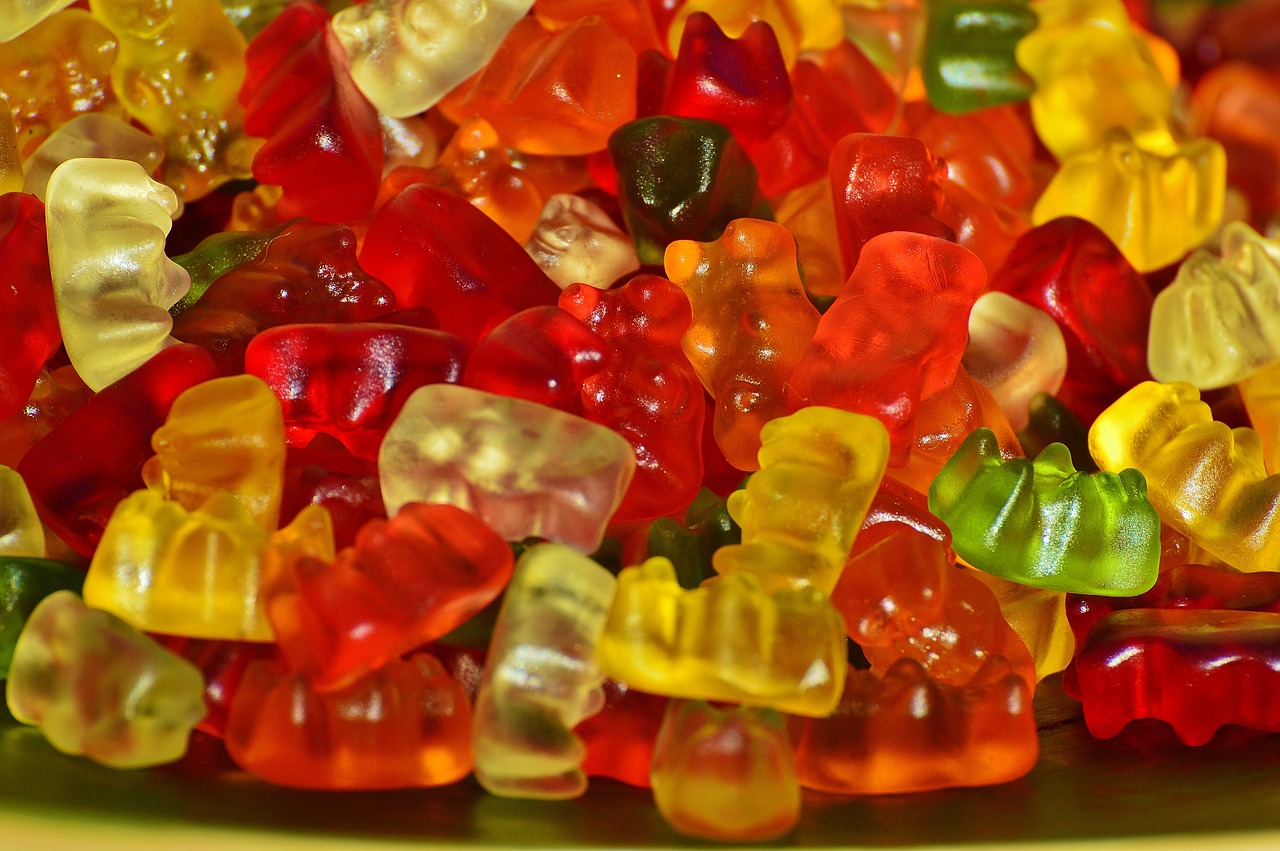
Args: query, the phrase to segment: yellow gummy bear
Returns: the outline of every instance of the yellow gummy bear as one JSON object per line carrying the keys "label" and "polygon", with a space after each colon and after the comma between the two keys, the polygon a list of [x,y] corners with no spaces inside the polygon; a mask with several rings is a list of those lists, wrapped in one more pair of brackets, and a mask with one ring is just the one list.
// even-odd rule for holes
{"label": "yellow gummy bear", "polygon": [[672,54],[677,54],[688,17],[696,12],[709,13],[726,34],[736,39],[754,22],[763,21],[772,27],[788,69],[792,66],[801,52],[827,50],[840,44],[846,38],[840,4],[834,0],[688,0],[677,11],[670,24],[667,41]]}
{"label": "yellow gummy bear", "polygon": [[722,576],[743,570],[755,574],[767,591],[811,586],[830,596],[848,559],[850,549],[886,469],[890,444],[885,426],[875,418],[833,408],[812,406],[769,422],[761,432],[760,467],[743,488],[730,495],[727,505],[730,515],[742,528],[742,544],[720,547],[713,556],[713,566]]}
{"label": "yellow gummy bear", "polygon": [[487,64],[508,32],[532,8],[532,0],[372,0],[343,10],[334,16],[330,26],[347,53],[352,80],[379,112],[396,119],[421,113],[439,101],[448,92]]}
{"label": "yellow gummy bear", "polygon": [[1213,419],[1209,406],[1199,400],[1199,392],[1191,384],[1144,382],[1126,393],[1099,416],[1089,431],[1089,450],[1101,469],[1113,472],[1135,467],[1146,479],[1149,499],[1162,521],[1231,566],[1244,571],[1276,570],[1280,563],[1280,475],[1267,476],[1259,433],[1247,428],[1233,429]]}
{"label": "yellow gummy bear", "polygon": [[830,714],[839,700],[847,667],[843,620],[822,593],[813,588],[782,590],[770,596],[755,576],[747,572],[711,579],[700,588],[686,591],[678,585],[671,561],[657,556],[620,572],[616,599],[597,647],[597,660],[603,673],[643,691],[671,696],[768,706],[793,714],[820,717]]}
{"label": "yellow gummy bear", "polygon": [[7,42],[19,36],[56,12],[71,4],[75,0],[0,0],[0,42]]}
{"label": "yellow gummy bear", "polygon": [[17,132],[19,151],[26,156],[52,132],[76,115],[98,111],[118,116],[124,113],[111,86],[110,73],[117,54],[117,40],[86,11],[71,9],[53,15],[12,41],[0,44],[0,94],[8,100]]}
{"label": "yellow gummy bear", "polygon": [[1251,425],[1259,434],[1263,444],[1266,469],[1269,474],[1280,473],[1280,363],[1276,363],[1257,372],[1240,382],[1237,387],[1249,417]]}
{"label": "yellow gummy bear", "polygon": [[141,0],[90,0],[90,10],[119,40],[119,53],[111,74],[113,88],[130,115],[168,145],[163,179],[185,201],[199,199],[225,181],[251,177],[251,160],[259,143],[243,133],[242,112],[236,99],[244,78],[246,42],[216,0],[167,0],[158,3]]}
{"label": "yellow gummy bear", "polygon": [[1158,294],[1153,305],[1148,346],[1148,364],[1152,375],[1161,382],[1186,381],[1201,389],[1212,389],[1236,383],[1280,358],[1280,241],[1265,239],[1244,222],[1228,223],[1221,236],[1221,258],[1207,251],[1198,250],[1183,262],[1173,283]]}
{"label": "yellow gummy bear", "polygon": [[1148,272],[1173,263],[1210,237],[1219,224],[1224,208],[1226,181],[1226,155],[1219,142],[1201,138],[1178,146],[1167,156],[1140,148],[1130,137],[1118,129],[1098,147],[1078,153],[1063,163],[1034,207],[1031,221],[1037,226],[1059,217],[1075,216],[1092,222],[1105,232],[1139,272]]}
{"label": "yellow gummy bear", "polygon": [[99,158],[128,160],[138,163],[148,175],[152,175],[164,160],[165,146],[161,141],[120,118],[100,113],[89,113],[75,117],[53,132],[27,159],[20,190],[37,196],[42,202],[46,200],[48,182],[53,172],[63,163],[76,158]]}
{"label": "yellow gummy bear", "polygon": [[22,191],[24,177],[16,130],[12,115],[12,111],[7,99],[0,95],[0,194]]}
{"label": "yellow gummy bear", "polygon": [[1065,610],[1066,593],[1033,587],[1009,580],[975,569],[968,569],[968,573],[983,582],[996,596],[1002,615],[1031,653],[1034,661],[1037,681],[1065,669],[1074,657],[1075,641]]}
{"label": "yellow gummy bear", "polygon": [[1142,148],[1168,155],[1172,141],[1169,131],[1173,95],[1145,40],[1134,31],[1121,0],[1037,0],[1030,5],[1040,20],[1036,28],[1018,43],[1015,60],[1037,83],[1031,99],[1032,119],[1039,138],[1060,161],[1098,147],[1112,128],[1126,129]]}
{"label": "yellow gummy bear", "polygon": [[0,556],[44,558],[46,554],[44,531],[24,480],[19,473],[5,466],[0,466]]}
{"label": "yellow gummy bear", "polygon": [[124,160],[77,158],[60,165],[50,177],[45,196],[50,267],[56,308],[67,354],[86,385],[97,391],[122,377],[177,340],[169,336],[173,321],[168,311],[190,288],[189,274],[165,255],[165,242],[179,205],[172,189],[149,178],[139,164]]}
{"label": "yellow gummy bear", "polygon": [[84,585],[83,598],[89,606],[112,613],[141,630],[181,636],[248,641],[271,641],[274,637],[259,594],[262,552],[269,535],[230,494],[218,493],[193,512],[151,490],[139,490],[123,500],[112,514],[93,558]]}
{"label": "yellow gummy bear", "polygon": [[259,525],[271,532],[277,527],[282,497],[286,449],[282,408],[279,399],[265,382],[251,374],[212,379],[187,389],[175,399],[164,425],[153,433],[151,444],[156,453],[144,466],[143,477],[149,488],[191,510],[196,510],[218,492],[230,493]]}

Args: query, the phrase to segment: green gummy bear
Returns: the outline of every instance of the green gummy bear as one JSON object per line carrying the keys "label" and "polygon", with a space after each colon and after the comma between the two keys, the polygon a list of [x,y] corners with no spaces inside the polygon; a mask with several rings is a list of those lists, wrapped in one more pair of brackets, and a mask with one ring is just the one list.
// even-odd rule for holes
{"label": "green gummy bear", "polygon": [[1050,394],[1040,392],[1029,402],[1029,419],[1027,425],[1016,434],[1026,456],[1037,455],[1052,443],[1061,443],[1066,445],[1070,451],[1073,465],[1081,472],[1095,472],[1099,469],[1088,449],[1088,429],[1067,406]]}
{"label": "green gummy bear", "polygon": [[729,514],[726,500],[704,487],[686,510],[683,525],[669,518],[659,518],[651,523],[648,534],[648,552],[650,557],[661,556],[668,558],[674,564],[677,580],[681,587],[690,590],[697,588],[707,579],[718,575],[712,566],[712,556],[720,547],[741,543],[741,529]]}
{"label": "green gummy bear", "polygon": [[80,594],[83,586],[86,572],[63,562],[37,558],[2,557],[0,561],[0,680],[6,679],[18,637],[31,613],[44,598],[57,591],[68,590]]}
{"label": "green gummy bear", "polygon": [[292,221],[267,231],[255,232],[224,232],[214,234],[204,239],[190,252],[173,258],[174,262],[185,269],[190,275],[191,285],[187,293],[169,311],[174,317],[193,306],[217,279],[227,272],[257,258],[261,253]]}
{"label": "green gummy bear", "polygon": [[759,194],[756,169],[742,147],[724,125],[708,120],[668,116],[656,116],[633,121],[617,129],[609,138],[608,149],[618,175],[618,198],[626,225],[642,264],[662,264],[666,245],[680,238],[708,242],[719,238],[730,221],[744,217],[773,220],[772,213]]}
{"label": "green gummy bear", "polygon": [[928,497],[929,510],[945,522],[953,534],[952,548],[970,565],[996,576],[1050,590],[1109,596],[1134,596],[1148,591],[1157,579],[1160,554],[1160,522],[1147,497],[1146,479],[1136,469],[1088,474],[1074,470],[1069,449],[1062,443],[1049,444],[1033,461],[1026,458],[1002,459],[996,435],[990,429],[979,429],[970,434],[932,482]]}
{"label": "green gummy bear", "polygon": [[948,113],[965,113],[988,107],[1028,100],[1034,89],[1034,82],[1016,63],[1014,54],[1017,42],[1034,29],[1039,21],[1026,0],[930,0],[924,48],[920,65],[928,99],[935,108]]}

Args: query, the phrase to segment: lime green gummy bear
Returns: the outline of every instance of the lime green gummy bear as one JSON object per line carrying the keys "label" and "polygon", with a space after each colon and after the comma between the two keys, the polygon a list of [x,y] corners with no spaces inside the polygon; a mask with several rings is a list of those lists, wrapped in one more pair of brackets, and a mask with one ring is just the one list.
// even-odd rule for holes
{"label": "lime green gummy bear", "polygon": [[1115,596],[1137,595],[1151,589],[1157,577],[1160,551],[1160,522],[1147,497],[1146,479],[1136,469],[1088,474],[1075,471],[1068,448],[1059,442],[1048,445],[1033,461],[1025,458],[1002,459],[995,434],[989,429],[977,429],[962,444],[933,481],[928,494],[929,509],[946,523],[953,535],[953,548],[967,562],[982,571],[1025,584],[1056,591]]}

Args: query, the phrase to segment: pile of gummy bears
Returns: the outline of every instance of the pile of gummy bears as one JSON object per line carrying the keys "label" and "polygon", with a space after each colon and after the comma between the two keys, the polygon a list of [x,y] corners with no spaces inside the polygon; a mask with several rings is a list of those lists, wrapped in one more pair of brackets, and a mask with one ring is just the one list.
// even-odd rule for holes
{"label": "pile of gummy bears", "polygon": [[176,761],[194,735],[216,738],[238,767],[271,783],[318,789],[429,788],[473,777],[494,796],[572,799],[597,775],[646,788],[676,831],[725,841],[777,838],[798,824],[803,789],[859,796],[1003,783],[1027,774],[1039,754],[1032,698],[1038,681],[1060,672],[1094,736],[1112,737],[1134,718],[1160,718],[1188,745],[1205,744],[1223,724],[1280,732],[1280,488],[1280,0],[1253,0],[1154,17],[1148,0],[172,0],[0,1],[0,465],[0,669],[11,714],[60,750],[126,769]]}

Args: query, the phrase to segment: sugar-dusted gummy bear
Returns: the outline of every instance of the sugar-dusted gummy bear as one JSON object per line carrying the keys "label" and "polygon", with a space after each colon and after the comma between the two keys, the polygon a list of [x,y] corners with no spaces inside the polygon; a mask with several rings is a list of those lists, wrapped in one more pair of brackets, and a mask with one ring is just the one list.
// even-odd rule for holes
{"label": "sugar-dusted gummy bear", "polygon": [[217,376],[217,370],[208,352],[196,346],[178,345],[166,348],[119,381],[92,396],[30,448],[18,466],[42,519],[58,536],[82,556],[91,556],[115,506],[143,484],[141,470],[153,453],[150,442],[153,431],[162,425],[175,398],[188,388]]}
{"label": "sugar-dusted gummy bear", "polygon": [[431,383],[459,383],[471,348],[467,342],[449,333],[381,322],[354,322],[350,323],[293,323],[264,330],[252,338],[245,352],[245,372],[263,379],[282,403],[286,436],[291,446],[305,446],[318,433],[332,434],[358,457],[374,460],[386,431],[413,390]]}
{"label": "sugar-dusted gummy bear", "polygon": [[89,609],[74,592],[62,590],[49,595],[34,609],[16,645],[8,674],[6,696],[9,710],[18,722],[37,726],[53,747],[67,754],[82,755],[114,768],[135,768],[174,762],[185,753],[191,728],[204,716],[203,685],[199,671],[111,614]]}
{"label": "sugar-dusted gummy bear", "polygon": [[1063,334],[1056,321],[1046,312],[1001,292],[987,292],[978,298],[970,312],[968,321],[969,339],[961,362],[969,374],[990,389],[1015,430],[1019,430],[1028,424],[1030,401],[1039,394],[1053,394],[1060,388],[1068,366],[1067,351]]}
{"label": "sugar-dusted gummy bear", "polygon": [[930,486],[929,507],[952,529],[954,550],[968,563],[986,572],[1045,589],[1122,596],[1145,592],[1155,581],[1159,563],[1159,519],[1148,498],[1144,474],[1132,469],[1083,475],[1072,467],[1070,452],[1063,444],[1051,444],[1034,459],[1003,459],[994,434],[988,429],[978,429],[969,436]]}
{"label": "sugar-dusted gummy bear", "polygon": [[21,191],[37,196],[44,202],[49,179],[58,166],[69,160],[77,158],[104,158],[130,160],[138,163],[147,174],[153,174],[166,156],[164,144],[144,131],[117,117],[100,113],[87,113],[73,118],[58,128],[27,158]]}
{"label": "sugar-dusted gummy bear", "polygon": [[846,667],[843,624],[825,596],[815,588],[785,589],[770,595],[751,572],[733,573],[687,591],[678,586],[674,567],[666,558],[649,558],[644,564],[624,569],[618,577],[618,594],[598,647],[597,659],[606,674],[645,691],[677,697],[749,703],[815,717],[827,714],[837,703]]}
{"label": "sugar-dusted gummy bear", "polygon": [[795,828],[800,818],[801,794],[784,718],[775,710],[757,707],[715,708],[704,701],[670,700],[655,744],[651,775],[654,799],[661,815],[676,831],[691,836],[722,841],[759,841],[778,838]]}
{"label": "sugar-dusted gummy bear", "polygon": [[353,545],[332,556],[332,532],[326,512],[310,505],[293,520],[291,537],[277,536],[265,557],[262,590],[278,642],[292,669],[305,675],[319,692],[344,688],[398,656],[448,633],[488,605],[500,593],[512,574],[512,554],[506,542],[474,517],[452,506],[410,504],[389,520],[370,520],[358,531]]}
{"label": "sugar-dusted gummy bear", "polygon": [[244,131],[266,140],[253,157],[252,173],[259,182],[280,185],[283,191],[277,210],[283,219],[299,215],[322,221],[341,222],[360,217],[372,208],[382,174],[384,160],[382,134],[377,111],[351,81],[343,48],[329,26],[329,15],[322,7],[309,3],[294,3],[280,12],[250,43],[245,54],[247,76],[236,97],[244,110]]}
{"label": "sugar-dusted gummy bear", "polygon": [[793,721],[797,774],[803,787],[838,794],[896,794],[954,787],[993,785],[1013,781],[1029,772],[1038,758],[1039,745],[1029,685],[998,657],[987,662],[966,684],[954,687],[933,681],[919,663],[909,658],[898,661],[882,677],[867,671],[850,671],[841,701],[830,717]]}
{"label": "sugar-dusted gummy bear", "polygon": [[497,324],[525,307],[554,304],[561,291],[525,252],[519,243],[463,198],[443,190],[422,184],[409,186],[387,201],[376,214],[361,248],[360,263],[364,270],[392,287],[399,309],[427,307],[438,317],[441,329],[476,342]]}
{"label": "sugar-dusted gummy bear", "polygon": [[64,590],[79,593],[84,581],[84,571],[66,563],[40,558],[29,558],[3,554],[0,558],[0,679],[7,678],[14,648],[23,628],[35,607],[46,597],[57,591]]}
{"label": "sugar-dusted gummy bear", "polygon": [[755,219],[738,219],[729,223],[721,237],[713,242],[676,241],[667,246],[665,272],[688,296],[693,308],[693,320],[683,339],[684,353],[715,402],[714,433],[725,456],[737,469],[750,470],[757,468],[761,430],[768,421],[787,413],[782,389],[818,328],[819,313],[806,296],[798,269],[793,238],[781,225]]}
{"label": "sugar-dusted gummy bear", "polygon": [[945,544],[913,530],[902,530],[852,558],[832,595],[832,604],[843,614],[849,636],[859,644],[873,669],[882,673],[901,657],[918,661],[933,680],[953,686],[964,686],[989,660],[1000,656],[1033,689],[1036,681],[1034,663],[1023,641],[1003,619],[995,596],[973,574],[956,568]]}
{"label": "sugar-dusted gummy bear", "polygon": [[560,799],[579,797],[586,790],[586,776],[580,767],[587,753],[584,743],[571,731],[580,721],[603,708],[602,675],[593,657],[618,583],[609,572],[581,554],[563,545],[541,544],[522,554],[499,612],[476,699],[472,734],[476,778],[489,792],[505,797]]}
{"label": "sugar-dusted gummy bear", "polygon": [[1214,420],[1211,410],[1191,384],[1144,382],[1131,390],[1098,417],[1089,432],[1089,449],[1101,469],[1113,471],[1131,467],[1140,471],[1147,481],[1150,500],[1161,520],[1231,566],[1247,571],[1274,570],[1280,561],[1280,475],[1267,475],[1260,437],[1250,428],[1233,428]]}
{"label": "sugar-dusted gummy bear", "polygon": [[112,613],[144,631],[186,636],[269,642],[273,637],[260,594],[261,552],[269,534],[233,495],[219,491],[192,510],[149,489],[134,493],[119,504],[107,524],[91,562],[84,589],[86,603]]}
{"label": "sugar-dusted gummy bear", "polygon": [[351,77],[378,111],[396,119],[421,113],[439,101],[446,93],[489,63],[510,29],[529,11],[533,0],[374,0],[345,9],[334,16],[331,26],[349,57]]}
{"label": "sugar-dusted gummy bear", "polygon": [[77,115],[95,111],[122,117],[123,110],[111,85],[111,71],[118,52],[118,42],[106,28],[87,12],[80,9],[69,9],[48,18],[16,39],[0,44],[0,94],[7,99],[16,128],[19,153],[29,155],[49,134]]}
{"label": "sugar-dusted gummy bear", "polygon": [[35,198],[20,192],[8,192],[0,196],[0,267],[5,269],[5,285],[0,287],[0,417],[7,417],[22,409],[27,402],[46,363],[62,344],[50,270],[44,206]]}
{"label": "sugar-dusted gummy bear", "polygon": [[471,715],[466,693],[433,656],[423,653],[392,661],[337,692],[316,692],[302,676],[281,672],[266,659],[251,662],[240,681],[232,703],[225,736],[228,753],[241,768],[274,784],[311,789],[386,789],[441,786],[458,781],[470,772],[472,763],[468,738]]}
{"label": "sugar-dusted gummy bear", "polygon": [[49,260],[59,321],[68,355],[87,385],[97,391],[114,382],[175,341],[169,334],[173,323],[168,311],[186,292],[190,282],[187,272],[164,255],[164,244],[179,206],[172,189],[149,178],[141,166],[131,161],[81,158],[64,163],[50,176],[46,214],[49,243]]}
{"label": "sugar-dusted gummy bear", "polygon": [[278,526],[285,460],[284,426],[280,400],[264,381],[250,374],[214,379],[184,391],[174,401],[164,425],[152,434],[152,447],[157,453],[144,467],[142,475],[150,488],[190,510],[196,510],[219,492],[231,494],[260,526],[271,532]]}
{"label": "sugar-dusted gummy bear", "polygon": [[548,198],[540,214],[532,236],[525,244],[525,249],[543,271],[563,290],[577,282],[599,289],[607,289],[616,281],[639,268],[633,244],[601,208],[586,198],[569,194],[558,194]]}
{"label": "sugar-dusted gummy bear", "polygon": [[1221,144],[1209,139],[1195,139],[1162,152],[1146,150],[1120,130],[1104,137],[1096,146],[1074,154],[1063,163],[1041,195],[1032,212],[1032,222],[1038,226],[1057,218],[1075,216],[1091,221],[1110,237],[1139,272],[1153,271],[1174,262],[1209,238],[1222,219],[1226,184],[1226,158]]}
{"label": "sugar-dusted gummy bear", "polygon": [[1029,99],[1035,84],[1015,62],[1015,47],[1019,40],[1035,28],[1038,19],[1028,0],[936,0],[929,5],[921,72],[930,103],[944,112],[961,113]]}
{"label": "sugar-dusted gummy bear", "polygon": [[1185,381],[1205,390],[1236,383],[1262,368],[1280,360],[1280,240],[1263,238],[1245,222],[1229,222],[1220,235],[1221,257],[1199,249],[1182,263],[1172,284],[1157,294],[1153,308],[1147,360],[1153,376],[1160,382]]}
{"label": "sugar-dusted gummy bear", "polygon": [[1109,614],[1094,625],[1078,651],[1074,665],[1078,689],[1089,731],[1098,738],[1112,738],[1132,720],[1152,717],[1168,722],[1183,743],[1194,746],[1206,744],[1224,723],[1272,732],[1280,730],[1280,705],[1273,698],[1280,681],[1277,647],[1280,643],[1280,614],[1270,612],[1182,609],[1130,609]]}
{"label": "sugar-dusted gummy bear", "polygon": [[634,453],[626,440],[612,430],[582,418],[534,403],[441,383],[420,388],[411,395],[389,429],[380,449],[378,465],[384,502],[392,516],[407,502],[446,503],[477,515],[506,540],[516,541],[535,536],[571,545],[583,552],[593,552],[603,539],[604,527],[620,503],[634,470]]}
{"label": "sugar-dusted gummy bear", "polygon": [[875,236],[862,248],[860,262],[836,300],[821,317],[812,341],[788,381],[787,396],[792,408],[821,404],[877,417],[887,426],[891,444],[891,463],[900,467],[907,457],[919,401],[939,393],[955,380],[968,336],[967,315],[986,284],[986,273],[980,260],[968,250],[939,238],[906,231]]}
{"label": "sugar-dusted gummy bear", "polygon": [[[677,240],[718,240],[733,220],[745,217],[767,218],[767,208],[759,199],[756,168],[726,127],[709,120],[668,116],[655,116],[626,123],[611,135],[607,147],[618,176],[617,192],[626,226],[642,263],[661,263],[666,246]],[[677,171],[668,166],[676,161],[682,164]]]}
{"label": "sugar-dusted gummy bear", "polygon": [[248,177],[255,144],[245,136],[236,95],[245,77],[245,39],[226,17],[218,0],[179,0],[142,4],[132,0],[90,0],[90,11],[119,40],[119,51],[111,73],[112,87],[130,116],[167,144],[164,179],[184,201],[198,199],[228,180]]}
{"label": "sugar-dusted gummy bear", "polygon": [[753,573],[768,591],[811,586],[828,596],[835,587],[882,477],[888,460],[888,436],[878,419],[833,408],[811,406],[768,422],[761,431],[760,469],[728,499],[728,512],[741,528],[741,543],[720,548],[713,556],[714,569],[723,576],[744,570]]}

